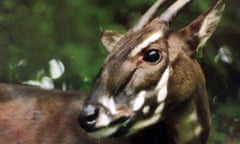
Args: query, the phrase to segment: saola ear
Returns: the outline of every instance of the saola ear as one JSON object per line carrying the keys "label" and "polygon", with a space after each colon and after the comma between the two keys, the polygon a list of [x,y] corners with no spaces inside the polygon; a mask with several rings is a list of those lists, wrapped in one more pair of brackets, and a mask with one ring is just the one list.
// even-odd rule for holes
{"label": "saola ear", "polygon": [[123,37],[123,35],[116,32],[109,30],[107,30],[103,32],[102,37],[101,39],[102,43],[109,53],[110,52],[111,52],[115,46],[118,41]]}
{"label": "saola ear", "polygon": [[191,47],[189,54],[190,53],[196,53],[198,49],[199,48],[204,45],[214,32],[221,18],[223,11],[225,7],[225,4],[223,0],[219,0],[214,6],[205,12],[203,13],[191,23],[184,28],[177,32],[181,33],[182,37],[185,38],[189,45],[190,43]]}

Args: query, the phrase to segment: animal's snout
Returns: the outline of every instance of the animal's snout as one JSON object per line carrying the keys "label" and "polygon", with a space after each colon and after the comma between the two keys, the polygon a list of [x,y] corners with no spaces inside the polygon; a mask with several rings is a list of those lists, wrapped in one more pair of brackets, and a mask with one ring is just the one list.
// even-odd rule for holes
{"label": "animal's snout", "polygon": [[99,108],[96,106],[90,104],[86,106],[81,110],[78,120],[78,121],[81,127],[87,131],[92,131],[94,129],[96,122],[96,120],[99,114]]}

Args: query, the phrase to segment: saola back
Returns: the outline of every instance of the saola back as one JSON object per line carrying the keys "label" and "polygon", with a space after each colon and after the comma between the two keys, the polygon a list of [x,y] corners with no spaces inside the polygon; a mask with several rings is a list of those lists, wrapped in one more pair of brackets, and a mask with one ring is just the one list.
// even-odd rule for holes
{"label": "saola back", "polygon": [[19,85],[0,83],[0,144],[107,144],[120,144],[124,143],[128,144],[126,140],[121,140],[99,139],[93,138],[87,135],[79,126],[77,122],[77,117],[79,113],[79,107],[81,106],[86,95],[86,93],[82,92],[66,92],[58,90],[43,90],[35,87]]}

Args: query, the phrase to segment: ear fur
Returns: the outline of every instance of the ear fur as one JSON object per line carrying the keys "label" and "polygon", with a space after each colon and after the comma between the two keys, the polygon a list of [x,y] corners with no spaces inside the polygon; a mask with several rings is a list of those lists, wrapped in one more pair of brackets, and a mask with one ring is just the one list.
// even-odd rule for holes
{"label": "ear fur", "polygon": [[201,25],[201,28],[198,33],[198,36],[200,40],[200,42],[198,46],[199,47],[203,46],[211,36],[214,32],[215,31],[218,24],[220,20],[225,7],[225,4],[223,0],[219,0],[213,8],[211,8],[209,12],[208,12]]}
{"label": "ear fur", "polygon": [[216,29],[217,26],[220,20],[225,7],[225,4],[223,0],[219,0],[214,6],[202,14],[191,23],[184,28],[179,31],[179,33],[183,34],[182,37],[183,37],[193,46],[195,47],[190,50],[191,51],[197,51],[198,49],[199,48],[203,46],[212,35]]}
{"label": "ear fur", "polygon": [[101,39],[102,43],[108,52],[111,52],[114,48],[116,44],[123,36],[123,35],[116,32],[109,30],[107,30],[103,32],[102,37]]}

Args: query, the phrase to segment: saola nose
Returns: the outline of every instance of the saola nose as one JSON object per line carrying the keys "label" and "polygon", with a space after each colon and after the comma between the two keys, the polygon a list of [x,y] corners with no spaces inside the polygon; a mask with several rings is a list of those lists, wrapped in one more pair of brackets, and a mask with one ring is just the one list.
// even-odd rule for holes
{"label": "saola nose", "polygon": [[99,112],[99,108],[95,107],[97,106],[90,105],[88,105],[84,107],[81,111],[79,116],[78,121],[81,127],[87,131],[89,131],[93,130],[94,127],[96,123],[96,120],[98,116]]}

